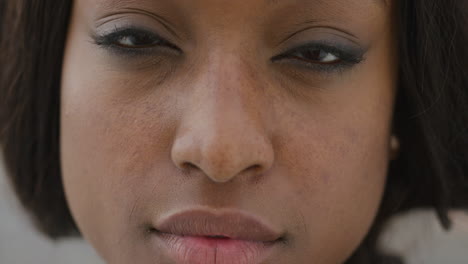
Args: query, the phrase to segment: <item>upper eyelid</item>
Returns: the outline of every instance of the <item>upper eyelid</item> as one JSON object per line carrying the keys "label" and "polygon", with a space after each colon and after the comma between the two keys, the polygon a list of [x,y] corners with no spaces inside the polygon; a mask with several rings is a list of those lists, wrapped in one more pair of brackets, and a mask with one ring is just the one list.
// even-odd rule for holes
{"label": "upper eyelid", "polygon": [[96,27],[100,27],[104,24],[130,16],[137,15],[141,15],[151,19],[158,22],[164,29],[174,36],[180,40],[181,37],[174,28],[174,24],[171,24],[169,20],[162,16],[144,9],[128,7],[126,8],[122,8],[121,10],[109,13],[99,18],[96,23]]}
{"label": "upper eyelid", "polygon": [[[313,29],[328,29],[332,30],[331,32],[327,32],[327,34],[335,35],[336,36],[340,38],[343,38],[355,44],[355,45],[359,45],[359,39],[356,35],[351,32],[344,29],[332,26],[321,26],[317,28],[317,27],[312,25],[304,28],[298,31],[289,34],[286,38],[281,41],[282,44],[290,39],[294,38],[294,36],[298,35],[303,32]],[[312,20],[314,21],[305,22],[304,24],[313,23],[318,21]],[[340,32],[342,34],[340,34],[336,32]]]}

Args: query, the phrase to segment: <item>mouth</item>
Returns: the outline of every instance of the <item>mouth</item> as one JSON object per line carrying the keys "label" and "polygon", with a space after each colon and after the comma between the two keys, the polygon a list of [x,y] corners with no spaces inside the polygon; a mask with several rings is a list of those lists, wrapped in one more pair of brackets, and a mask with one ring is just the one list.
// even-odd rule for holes
{"label": "mouth", "polygon": [[241,264],[252,264],[261,263],[273,253],[276,247],[284,241],[284,239],[280,232],[256,217],[237,211],[224,211],[220,212],[205,210],[190,210],[170,215],[158,222],[152,230],[153,237],[159,248],[163,248],[169,257],[173,259],[175,263],[182,264],[188,263],[193,264],[201,263],[206,264],[228,264],[232,263]]}

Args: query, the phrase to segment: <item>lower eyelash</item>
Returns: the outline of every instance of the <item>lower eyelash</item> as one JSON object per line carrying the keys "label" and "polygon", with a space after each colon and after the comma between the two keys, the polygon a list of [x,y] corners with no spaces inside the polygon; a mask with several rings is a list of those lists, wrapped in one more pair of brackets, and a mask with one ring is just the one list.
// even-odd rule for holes
{"label": "lower eyelash", "polygon": [[309,63],[309,64],[304,67],[306,67],[312,70],[317,71],[330,73],[343,72],[348,69],[352,68],[354,66],[359,63],[343,61],[342,62],[335,64],[319,64]]}

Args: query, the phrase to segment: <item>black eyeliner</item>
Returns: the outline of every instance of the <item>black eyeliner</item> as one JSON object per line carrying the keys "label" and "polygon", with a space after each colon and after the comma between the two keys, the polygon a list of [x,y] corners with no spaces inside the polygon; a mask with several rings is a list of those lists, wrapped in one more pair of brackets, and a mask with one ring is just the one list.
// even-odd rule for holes
{"label": "black eyeliner", "polygon": [[[131,56],[135,56],[146,55],[154,52],[157,48],[165,47],[173,49],[182,52],[179,48],[161,37],[157,34],[145,29],[134,27],[126,27],[122,28],[114,28],[111,32],[102,34],[95,34],[91,36],[95,44],[106,49],[116,53],[120,55]],[[134,36],[143,37],[149,39],[153,41],[152,45],[147,45],[149,46],[131,48],[116,44],[121,38],[127,36]]]}
{"label": "black eyeliner", "polygon": [[296,63],[308,68],[315,70],[330,72],[342,70],[348,68],[361,62],[365,59],[364,55],[368,50],[359,47],[338,43],[327,41],[318,41],[300,45],[285,52],[272,58],[271,61],[276,61],[284,59],[288,59],[295,56],[292,55],[299,52],[305,52],[312,49],[322,50],[328,53],[330,53],[338,57],[339,61],[338,63],[317,63],[302,61]]}

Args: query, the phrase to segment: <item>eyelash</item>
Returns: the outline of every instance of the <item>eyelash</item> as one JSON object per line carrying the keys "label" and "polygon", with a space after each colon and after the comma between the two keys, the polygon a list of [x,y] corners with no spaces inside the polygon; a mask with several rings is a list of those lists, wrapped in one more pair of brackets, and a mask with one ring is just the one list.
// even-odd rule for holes
{"label": "eyelash", "polygon": [[[324,42],[318,42],[316,43],[311,43],[296,47],[282,54],[276,56],[271,59],[272,61],[287,60],[294,60],[298,64],[312,70],[328,72],[341,71],[351,67],[363,61],[364,51],[354,47],[350,47],[340,44],[336,44]],[[305,59],[307,58],[301,58],[300,54],[318,52],[331,55],[337,58],[337,60],[333,62],[321,62]]]}
{"label": "eyelash", "polygon": [[[354,47],[349,47],[345,45],[336,44],[325,42],[318,42],[316,43],[311,43],[296,47],[284,53],[271,58],[272,62],[284,60],[291,61],[312,70],[319,71],[330,72],[341,71],[351,67],[363,61],[363,56],[364,52]],[[153,53],[162,47],[174,50],[180,53],[184,53],[181,49],[167,41],[163,38],[147,30],[129,27],[121,29],[116,28],[112,32],[102,35],[93,36],[95,44],[123,56],[134,57],[141,56]],[[317,55],[317,51],[319,55],[327,54],[326,58],[331,55],[338,59],[332,62],[321,62],[307,59],[303,54],[312,54]],[[133,47],[126,45],[118,44],[125,38],[134,38],[134,40],[143,39],[152,43]]]}
{"label": "eyelash", "polygon": [[[146,30],[133,28],[127,28],[121,29],[116,28],[112,32],[101,35],[97,35],[93,36],[94,42],[96,44],[120,55],[127,56],[139,56],[149,54],[162,47],[168,48],[176,51],[182,53],[182,50],[158,35]],[[117,43],[126,37],[132,37],[138,39],[145,39],[152,42],[150,44],[146,44],[135,47],[127,46]]]}

